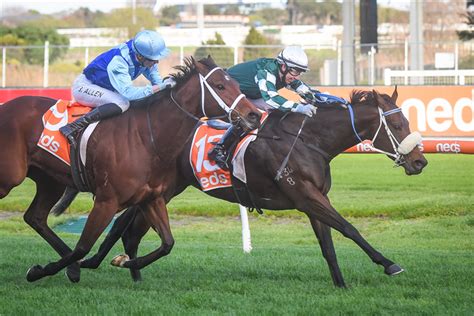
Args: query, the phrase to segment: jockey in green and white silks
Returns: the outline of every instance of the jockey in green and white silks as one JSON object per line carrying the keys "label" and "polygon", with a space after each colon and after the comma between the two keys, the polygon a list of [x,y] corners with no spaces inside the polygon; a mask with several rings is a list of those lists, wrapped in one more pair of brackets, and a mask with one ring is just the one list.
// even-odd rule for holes
{"label": "jockey in green and white silks", "polygon": [[[278,90],[285,87],[295,91],[300,95],[304,95],[308,98],[312,98],[313,94],[308,86],[299,79],[300,75],[304,72],[308,71],[308,58],[303,49],[298,46],[289,46],[282,50],[275,59],[267,58],[262,58],[238,64],[228,69],[229,75],[237,81],[243,94],[260,109],[267,111],[278,110],[286,112],[290,111],[304,114],[311,117],[315,113],[316,108],[309,104],[295,102],[288,99],[279,94]],[[231,126],[226,132],[220,141],[213,148],[208,154],[221,168],[228,169],[227,159],[229,159],[228,150],[245,135],[235,126]]]}

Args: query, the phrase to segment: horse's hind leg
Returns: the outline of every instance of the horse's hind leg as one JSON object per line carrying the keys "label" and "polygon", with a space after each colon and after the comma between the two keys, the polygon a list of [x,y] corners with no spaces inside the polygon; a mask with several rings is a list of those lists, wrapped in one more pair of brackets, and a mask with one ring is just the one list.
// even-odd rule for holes
{"label": "horse's hind leg", "polygon": [[[71,252],[72,250],[47,226],[47,219],[49,212],[52,207],[60,198],[65,188],[65,186],[36,170],[29,175],[36,183],[37,192],[34,198],[24,215],[25,222],[33,228],[42,238],[46,240],[55,251],[62,257]],[[80,278],[79,264],[75,263],[68,267],[67,274],[68,278],[73,282],[78,282]]]}
{"label": "horse's hind leg", "polygon": [[113,218],[118,209],[118,204],[116,199],[105,199],[97,195],[93,208],[89,215],[80,238],[72,252],[70,252],[64,256],[58,261],[49,263],[44,267],[37,265],[31,268],[28,273],[27,278],[30,281],[34,281],[47,276],[54,275],[62,269],[80,260],[85,257],[99,237]]}
{"label": "horse's hind leg", "polygon": [[[63,185],[55,181],[44,174],[41,174],[37,169],[29,175],[36,183],[36,194],[33,200],[23,216],[23,218],[27,224],[31,226],[43,239],[47,241],[50,246],[62,257],[71,252],[71,248],[57,235],[48,225],[47,220],[49,212],[52,207],[59,199],[63,193],[65,188]],[[80,278],[80,271],[78,263],[74,263],[68,267],[66,274],[71,282],[78,282]]]}
{"label": "horse's hind leg", "polygon": [[331,234],[330,227],[317,220],[313,215],[308,215],[312,226],[315,233],[317,237],[324,257],[328,264],[332,279],[334,283],[338,287],[345,287],[345,283],[342,274],[338,265],[335,251]]}
{"label": "horse's hind leg", "polygon": [[13,148],[9,148],[9,145],[2,142],[0,146],[2,146],[2,151],[9,155],[0,154],[0,199],[6,197],[12,189],[22,183],[26,176],[27,172],[26,157]]}

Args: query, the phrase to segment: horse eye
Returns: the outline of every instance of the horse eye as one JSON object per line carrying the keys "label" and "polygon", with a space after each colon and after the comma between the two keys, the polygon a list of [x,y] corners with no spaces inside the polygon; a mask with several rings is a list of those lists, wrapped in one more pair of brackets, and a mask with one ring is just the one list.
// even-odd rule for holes
{"label": "horse eye", "polygon": [[226,89],[225,88],[223,84],[218,84],[217,87],[217,89],[222,90]]}
{"label": "horse eye", "polygon": [[396,123],[394,124],[393,125],[394,129],[399,130],[401,130],[402,127],[400,123]]}

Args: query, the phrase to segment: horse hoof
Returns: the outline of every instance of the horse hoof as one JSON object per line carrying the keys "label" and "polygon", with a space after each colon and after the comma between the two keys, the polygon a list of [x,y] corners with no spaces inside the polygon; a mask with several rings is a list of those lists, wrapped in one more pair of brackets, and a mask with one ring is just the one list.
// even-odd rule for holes
{"label": "horse hoof", "polygon": [[401,273],[405,270],[396,264],[392,264],[387,268],[385,269],[385,273],[390,276],[393,276]]}
{"label": "horse hoof", "polygon": [[124,254],[122,255],[118,255],[113,258],[111,262],[111,265],[118,267],[125,267],[125,263],[129,261],[130,259],[128,255]]}
{"label": "horse hoof", "polygon": [[28,269],[27,273],[26,278],[28,282],[33,282],[43,277],[44,277],[44,272],[43,268],[39,265],[35,265]]}
{"label": "horse hoof", "polygon": [[79,263],[75,263],[69,266],[68,266],[65,273],[68,278],[72,283],[76,283],[80,281],[80,268]]}

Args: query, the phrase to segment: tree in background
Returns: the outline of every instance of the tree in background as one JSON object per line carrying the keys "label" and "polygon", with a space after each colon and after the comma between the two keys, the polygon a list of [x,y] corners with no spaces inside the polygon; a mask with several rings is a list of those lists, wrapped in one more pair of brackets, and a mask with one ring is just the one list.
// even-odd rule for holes
{"label": "tree in background", "polygon": [[408,24],[409,22],[409,13],[408,11],[400,10],[392,8],[378,6],[377,8],[377,12],[378,20],[379,24],[383,23],[387,23]]}
{"label": "tree in background", "polygon": [[[457,31],[457,34],[460,40],[465,41],[469,41],[474,39],[474,12],[467,12],[465,15],[466,20],[465,21],[469,29],[467,30]],[[471,55],[461,59],[459,63],[459,69],[473,69],[474,67],[474,56],[472,55]]]}
{"label": "tree in background", "polygon": [[327,25],[332,24],[342,24],[342,4],[334,0],[328,0],[323,2],[319,2],[303,0],[289,0],[287,7],[288,15],[289,17],[288,24],[296,25],[311,24],[323,24]]}
{"label": "tree in background", "polygon": [[129,37],[133,36],[139,31],[143,29],[155,29],[158,25],[158,19],[154,16],[152,11],[148,9],[144,8],[136,8],[135,13],[135,18],[136,24],[133,24],[133,10],[130,8],[125,8],[123,9],[117,9],[113,10],[102,19],[96,22],[98,27],[127,27]]}
{"label": "tree in background", "polygon": [[176,6],[168,6],[161,9],[160,13],[159,24],[163,26],[167,26],[179,23],[180,22],[179,13],[179,7],[175,5]]}
{"label": "tree in background", "polygon": [[[232,66],[234,63],[233,55],[233,50],[228,47],[200,47],[195,51],[194,55],[196,59],[200,59],[205,58],[209,55],[213,58],[216,63],[221,66],[226,68]],[[222,37],[222,35],[217,32],[215,34],[215,39],[211,39],[201,44],[206,45],[226,45]]]}
{"label": "tree in background", "polygon": [[469,29],[467,30],[457,31],[458,38],[463,41],[468,41],[474,39],[474,12],[467,12],[465,15],[466,20],[465,21]]}
{"label": "tree in background", "polygon": [[[244,47],[243,60],[247,61],[263,57],[274,57],[276,54],[273,49],[265,47],[257,48],[259,47]],[[245,39],[244,45],[270,45],[270,40],[262,34],[257,31],[254,27],[251,27],[248,34]]]}
{"label": "tree in background", "polygon": [[204,14],[207,15],[220,15],[221,13],[220,7],[217,5],[204,5]]}
{"label": "tree in background", "polygon": [[[53,47],[50,47],[49,56],[49,62],[51,63],[65,55],[68,49],[69,39],[65,36],[59,35],[55,29],[44,29],[31,26],[26,25],[15,28],[8,28],[4,27],[0,28],[0,42],[4,45],[23,46],[21,45],[43,46],[47,40]],[[44,51],[41,46],[38,48],[26,48],[16,53],[15,58],[19,60],[24,60],[28,63],[33,64],[44,64]],[[63,47],[55,47],[53,45],[61,46]]]}
{"label": "tree in background", "polygon": [[228,4],[227,6],[226,4],[223,14],[228,15],[239,15],[240,13],[239,8],[237,4]]}
{"label": "tree in background", "polygon": [[288,19],[288,12],[287,10],[271,8],[265,8],[253,12],[249,17],[250,22],[254,25],[282,25],[287,23]]}
{"label": "tree in background", "polygon": [[62,19],[63,24],[64,22],[71,27],[97,27],[100,22],[98,22],[107,18],[106,14],[101,11],[92,11],[88,8],[81,7],[75,11],[68,15]]}

